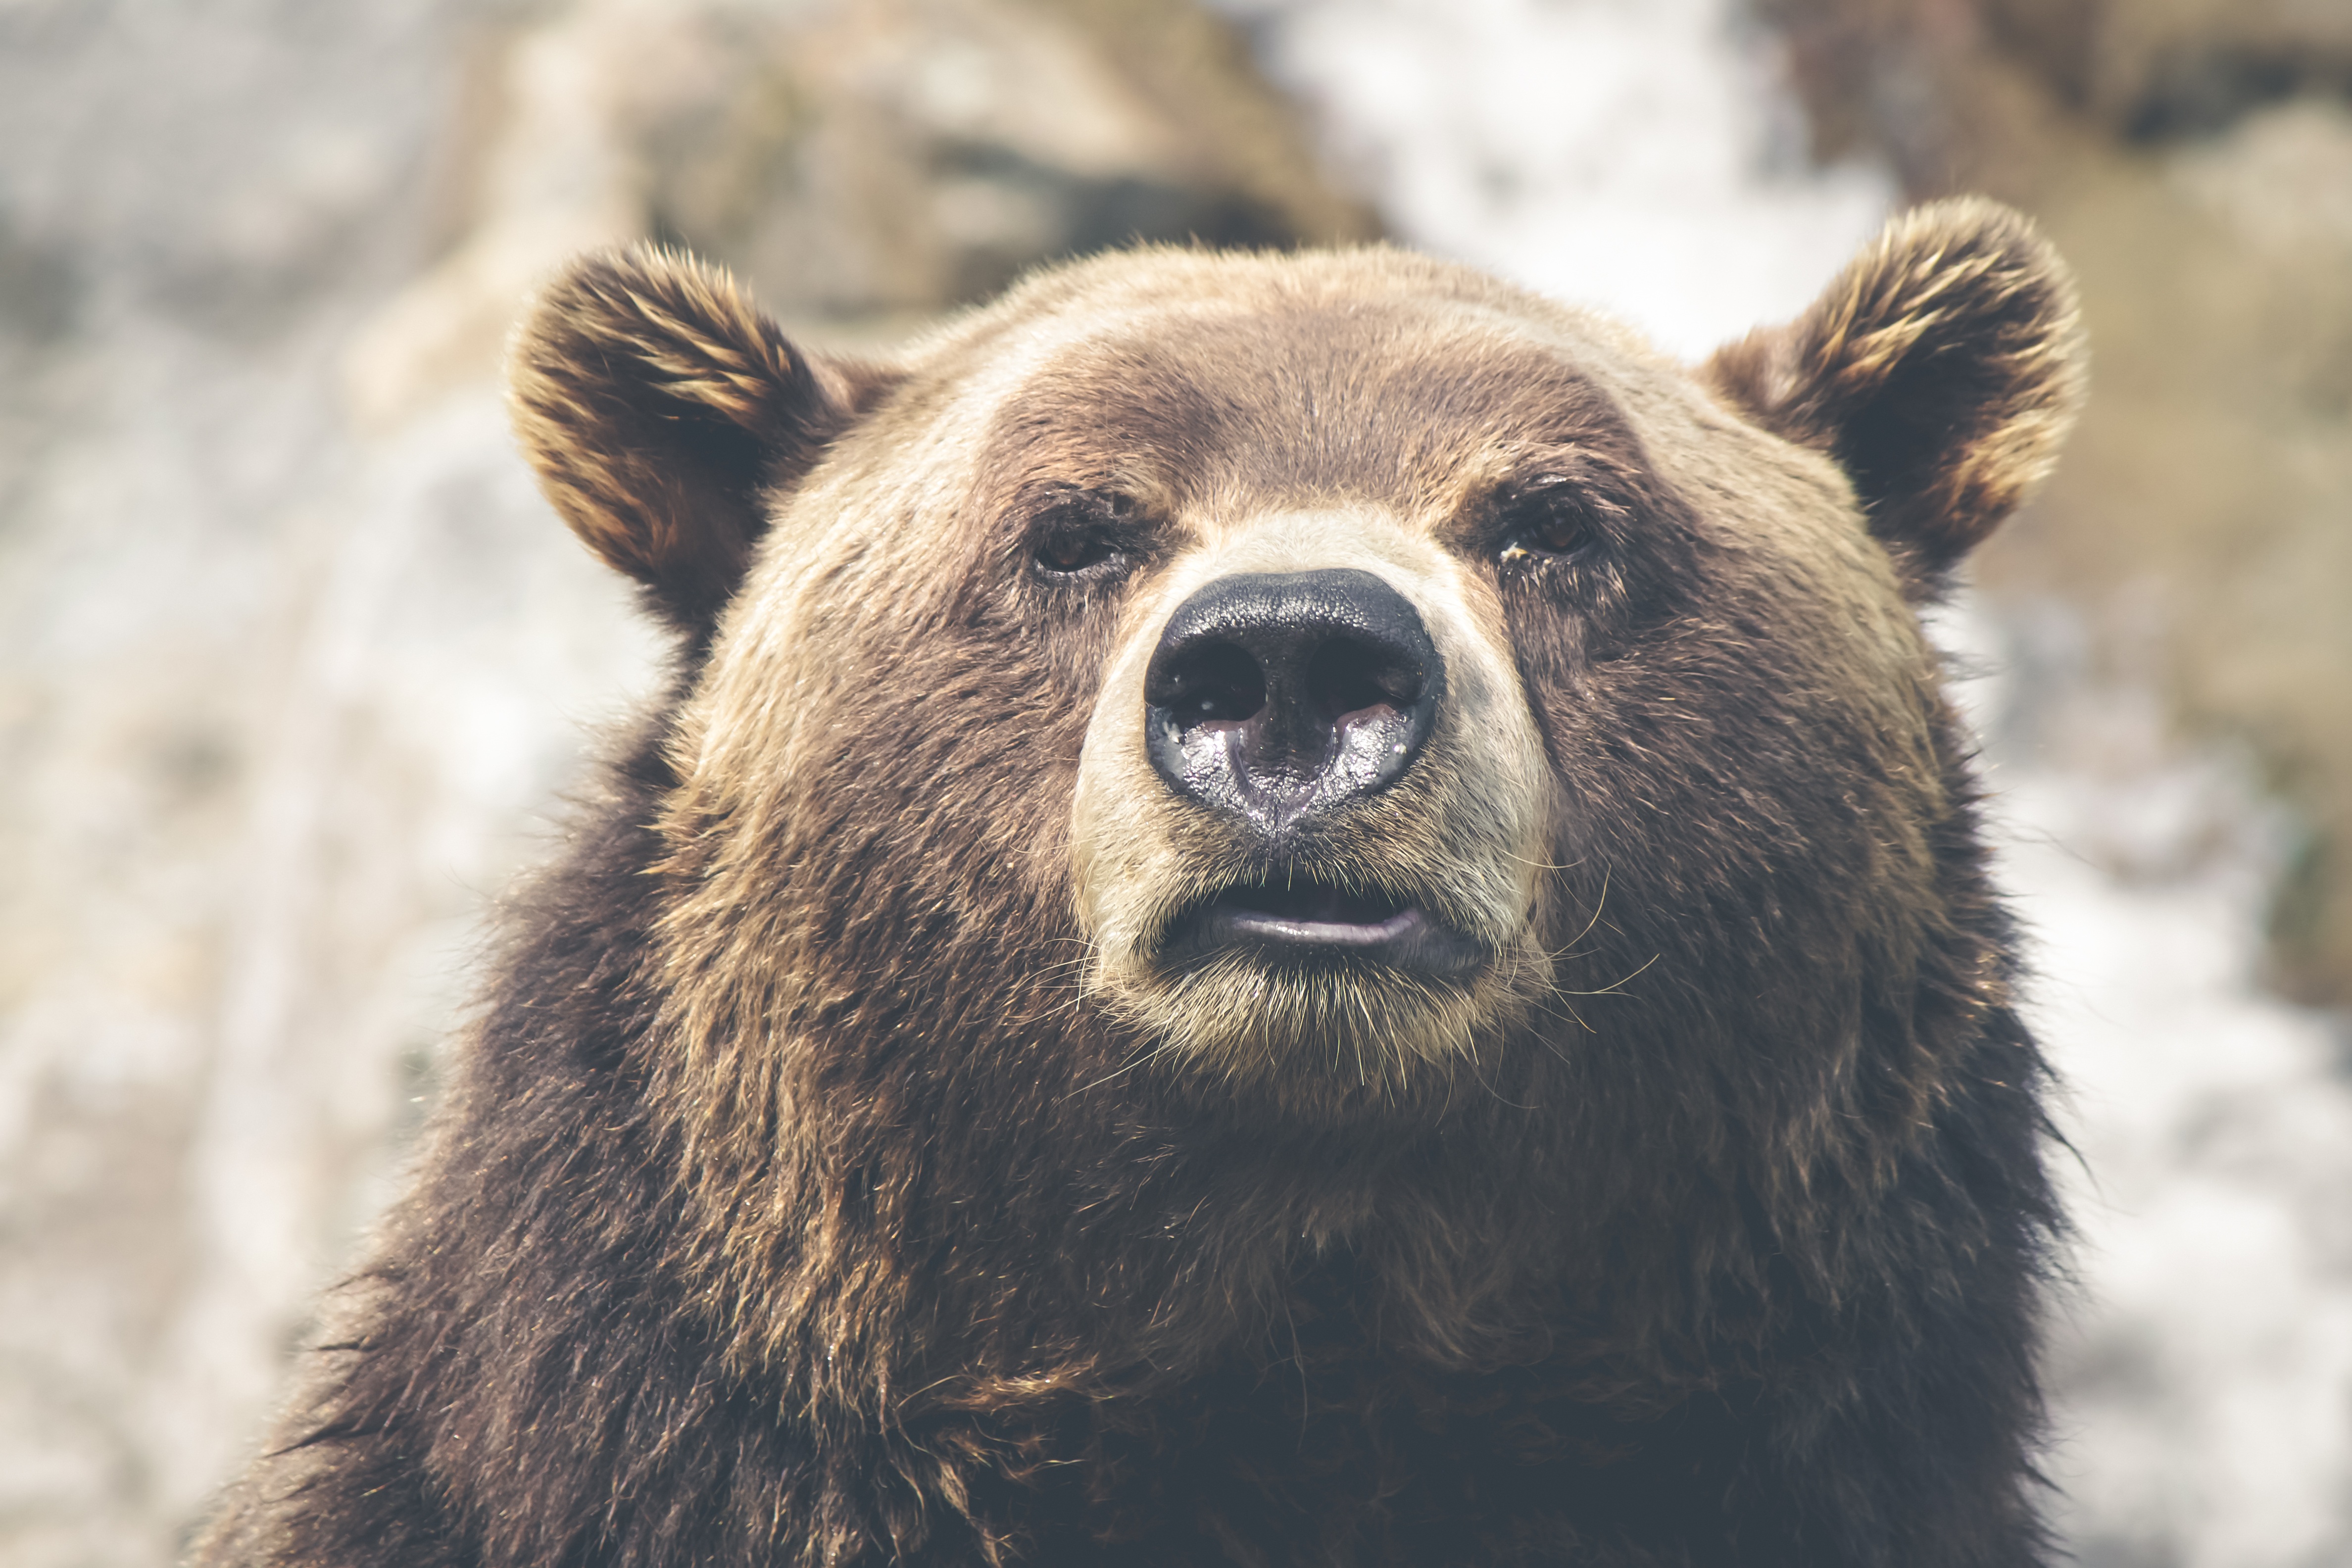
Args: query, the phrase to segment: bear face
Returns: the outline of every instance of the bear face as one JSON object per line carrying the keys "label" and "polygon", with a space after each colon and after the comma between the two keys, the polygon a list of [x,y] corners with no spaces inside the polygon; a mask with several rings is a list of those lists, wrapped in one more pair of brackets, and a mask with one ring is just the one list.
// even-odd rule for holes
{"label": "bear face", "polygon": [[2027,1564],[2040,1552],[2030,1493],[2038,1289],[2056,1217],[2041,1166],[2040,1058],[2013,1010],[2011,930],[1986,878],[1965,760],[1916,610],[2046,468],[2082,391],[2082,345],[2063,268],[2014,214],[1961,202],[1900,217],[1800,320],[1681,367],[1601,319],[1392,249],[1280,258],[1147,250],[1050,270],[882,365],[803,353],[719,274],[659,250],[590,258],[542,296],[513,352],[516,421],[551,500],[680,632],[678,691],[611,775],[613,797],[528,905],[429,1153],[273,1451],[201,1549],[205,1563],[1090,1563]]}
{"label": "bear face", "polygon": [[[1509,1035],[1643,973],[1663,998],[1740,994],[1796,1015],[1855,1005],[1856,974],[1905,972],[1939,900],[1927,829],[1951,814],[1935,741],[1937,675],[1910,608],[2045,467],[2080,388],[2071,309],[2057,266],[2013,217],[1958,205],[1898,225],[1794,330],[1737,345],[1694,376],[1608,323],[1432,261],[1382,249],[1297,259],[1154,251],[1066,268],[950,328],[886,372],[797,356],[719,279],[655,257],[601,263],[551,296],[520,354],[527,437],[561,503],[579,454],[639,468],[567,511],[584,536],[695,622],[732,598],[673,746],[685,782],[665,821],[690,892],[669,917],[681,965],[773,1011],[847,958],[843,984],[869,985],[878,946],[913,952],[925,920],[985,922],[997,972],[971,977],[982,1006],[1047,973],[1120,1037],[1118,1060],[1070,1058],[1077,1072],[1120,1071],[1139,1049],[1160,1076],[1328,1114],[1439,1099]],[[740,473],[731,510],[639,494],[709,462],[690,420],[615,434],[571,410],[629,398],[616,380],[706,375],[730,340],[764,346],[726,374],[770,426],[723,424]],[[564,356],[583,322],[633,345],[674,329],[684,345],[585,363]],[[667,288],[698,291],[708,322],[655,325],[629,302]],[[778,868],[856,863],[856,883],[823,892]],[[1833,1041],[1852,1028],[1793,1016],[1768,1032]],[[729,1014],[681,969],[678,994]]]}

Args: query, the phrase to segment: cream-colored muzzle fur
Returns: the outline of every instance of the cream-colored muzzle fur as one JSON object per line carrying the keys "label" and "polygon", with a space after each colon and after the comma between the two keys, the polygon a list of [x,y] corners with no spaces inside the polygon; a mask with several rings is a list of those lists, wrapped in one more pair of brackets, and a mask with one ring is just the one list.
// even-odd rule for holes
{"label": "cream-colored muzzle fur", "polygon": [[[1549,983],[1549,961],[1536,935],[1553,784],[1492,593],[1430,539],[1367,509],[1259,515],[1233,524],[1199,523],[1197,542],[1130,610],[1086,735],[1074,809],[1074,855],[1079,919],[1091,945],[1087,990],[1147,1032],[1153,1046],[1207,1071],[1247,1079],[1318,1072],[1391,1087],[1417,1067],[1475,1049],[1479,1036],[1508,1021]],[[1274,868],[1415,902],[1442,924],[1485,945],[1493,958],[1471,976],[1445,981],[1367,963],[1296,969],[1233,952],[1191,965],[1164,965],[1160,950],[1172,921],[1211,895],[1265,870],[1265,853],[1246,829],[1181,797],[1155,773],[1146,751],[1144,676],[1161,630],[1177,607],[1203,585],[1232,574],[1305,572],[1346,567],[1376,574],[1412,604],[1445,664],[1447,690],[1428,741],[1408,772],[1387,789],[1344,808],[1306,858]]]}

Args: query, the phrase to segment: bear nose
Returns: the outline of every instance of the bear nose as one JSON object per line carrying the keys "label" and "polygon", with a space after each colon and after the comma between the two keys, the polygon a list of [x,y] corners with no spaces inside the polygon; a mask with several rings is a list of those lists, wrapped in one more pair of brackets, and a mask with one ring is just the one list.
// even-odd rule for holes
{"label": "bear nose", "polygon": [[1444,692],[1444,663],[1412,605],[1381,577],[1357,568],[1233,576],[1212,581],[1173,613],[1145,671],[1147,747],[1156,771],[1179,793],[1206,806],[1242,816],[1270,836],[1384,789],[1406,773],[1430,735]]}

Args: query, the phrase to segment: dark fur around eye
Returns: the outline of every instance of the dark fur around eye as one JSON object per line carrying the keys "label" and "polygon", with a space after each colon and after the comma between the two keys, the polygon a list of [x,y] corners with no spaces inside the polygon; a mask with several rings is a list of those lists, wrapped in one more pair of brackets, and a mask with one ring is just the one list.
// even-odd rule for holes
{"label": "dark fur around eye", "polygon": [[1498,493],[1494,501],[1489,533],[1497,562],[1507,567],[1528,567],[1548,561],[1578,558],[1602,542],[1608,521],[1624,509],[1620,504],[1597,495],[1565,474],[1545,473],[1517,481]]}
{"label": "dark fur around eye", "polygon": [[1137,510],[1129,498],[1116,493],[1058,488],[1034,498],[1025,533],[1030,569],[1042,582],[1088,584],[1110,582],[1128,574],[1142,555],[1147,541]]}
{"label": "dark fur around eye", "polygon": [[1710,582],[1703,529],[1676,491],[1663,484],[1640,462],[1589,449],[1552,456],[1542,467],[1496,488],[1479,510],[1475,539],[1493,566],[1528,668],[1549,679],[1568,679],[1568,671],[1620,657],[1636,645],[1644,630],[1690,610]]}

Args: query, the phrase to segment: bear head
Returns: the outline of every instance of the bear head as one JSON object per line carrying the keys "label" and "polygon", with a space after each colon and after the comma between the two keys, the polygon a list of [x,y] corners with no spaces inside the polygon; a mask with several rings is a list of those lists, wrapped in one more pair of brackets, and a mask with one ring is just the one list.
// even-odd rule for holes
{"label": "bear head", "polygon": [[1539,1110],[1545,1144],[1624,1151],[1573,1163],[1677,1214],[1709,1169],[1748,1161],[1724,1193],[1818,1186],[1824,1160],[1865,1184],[1943,1089],[1957,1042],[2008,982],[1970,823],[1964,762],[1916,612],[2047,468],[2082,395],[2084,351],[2066,274],[2023,219],[1990,203],[1956,201],[1897,217],[1801,317],[1683,366],[1614,323],[1456,267],[1386,247],[1286,257],[1149,248],[1049,269],[880,364],[803,353],[717,271],[656,248],[592,258],[547,289],[516,339],[512,400],[528,454],[570,525],[682,632],[681,696],[665,717],[648,1066],[707,1194],[713,1256],[758,1249],[746,1203],[810,1234],[804,1194],[909,1126],[917,1146],[863,1201],[880,1205],[977,1139],[1003,1182],[1010,1127],[1041,1145],[1191,1120],[1341,1170],[1470,1117]]}

